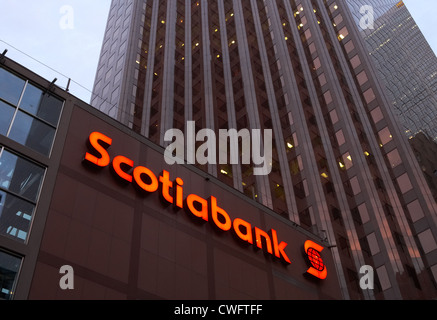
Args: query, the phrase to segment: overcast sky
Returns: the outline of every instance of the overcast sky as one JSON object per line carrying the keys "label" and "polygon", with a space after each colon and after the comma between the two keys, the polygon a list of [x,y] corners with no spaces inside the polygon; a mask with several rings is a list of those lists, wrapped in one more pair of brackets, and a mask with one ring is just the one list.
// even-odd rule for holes
{"label": "overcast sky", "polygon": [[[0,54],[5,49],[9,49],[7,56],[15,60],[50,81],[57,77],[57,85],[65,87],[69,78],[89,90],[92,89],[111,0],[0,0]],[[437,52],[437,0],[403,0],[435,52]],[[70,90],[73,94],[89,103],[90,93],[72,82]],[[27,56],[30,56],[46,65],[45,67]],[[59,72],[55,72],[46,67],[47,66]]]}

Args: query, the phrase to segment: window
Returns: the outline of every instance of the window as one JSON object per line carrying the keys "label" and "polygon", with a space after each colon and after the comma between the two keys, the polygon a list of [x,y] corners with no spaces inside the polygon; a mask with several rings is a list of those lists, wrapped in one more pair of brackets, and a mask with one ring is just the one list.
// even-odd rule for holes
{"label": "window", "polygon": [[31,84],[0,68],[0,134],[1,134],[38,152],[49,157],[51,150],[62,109],[63,102],[57,98],[49,94],[44,92]]}
{"label": "window", "polygon": [[367,208],[365,203],[362,203],[362,204],[358,206],[358,210],[360,215],[361,221],[363,224],[369,221],[370,221],[369,212],[368,214]]}
{"label": "window", "polygon": [[391,288],[391,285],[387,271],[385,266],[384,265],[376,269],[376,272],[381,286],[381,290],[383,291],[388,289]]}
{"label": "window", "polygon": [[356,195],[360,193],[361,191],[360,185],[357,177],[356,176],[350,179],[350,183],[352,190],[353,194]]}
{"label": "window", "polygon": [[342,130],[340,130],[336,132],[336,136],[337,142],[339,146],[343,145],[345,142],[345,138]]}
{"label": "window", "polygon": [[413,187],[407,173],[404,174],[397,178],[397,182],[402,194],[406,193],[407,192],[412,189],[413,189]]}
{"label": "window", "polygon": [[392,136],[388,128],[386,126],[385,128],[378,132],[378,135],[380,140],[380,144],[381,148],[383,146],[392,140],[393,137]]}
{"label": "window", "polygon": [[21,94],[25,84],[25,81],[10,73],[5,70],[0,68],[0,98],[14,105],[18,105]]}
{"label": "window", "polygon": [[383,115],[381,110],[380,107],[377,107],[371,111],[371,115],[374,123],[376,124],[377,123],[383,119]]}
{"label": "window", "polygon": [[16,285],[17,275],[19,271],[21,263],[21,258],[14,256],[3,251],[0,251],[0,299],[10,300],[12,298],[14,290]]}
{"label": "window", "polygon": [[396,150],[398,149],[394,149],[394,150],[390,152],[387,154],[387,158],[392,168],[393,168],[401,164],[402,162],[398,151]]}
{"label": "window", "polygon": [[338,115],[336,109],[334,109],[329,113],[331,120],[332,124],[334,124],[338,122],[339,120]]}
{"label": "window", "polygon": [[415,222],[419,220],[424,217],[424,214],[420,204],[418,200],[414,200],[414,201],[408,204],[407,207],[408,210],[410,214],[410,216],[413,222]]}
{"label": "window", "polygon": [[0,235],[8,237],[21,242],[25,242],[29,233],[33,214],[39,195],[41,186],[45,172],[45,169],[0,147]]}
{"label": "window", "polygon": [[425,231],[418,234],[418,237],[423,249],[425,254],[426,254],[436,249],[437,249],[437,245],[433,235],[430,229],[425,230]]}
{"label": "window", "polygon": [[344,46],[344,47],[347,53],[349,53],[354,49],[355,49],[354,45],[352,40],[348,41]]}
{"label": "window", "polygon": [[357,79],[360,86],[361,86],[367,82],[368,80],[368,79],[367,75],[365,71],[363,71],[357,75]]}
{"label": "window", "polygon": [[376,97],[372,88],[369,89],[363,94],[365,99],[366,103],[369,104],[376,99]]}
{"label": "window", "polygon": [[361,61],[358,55],[355,55],[350,61],[353,69],[354,69],[361,65]]}
{"label": "window", "polygon": [[372,255],[374,255],[380,252],[380,250],[377,239],[375,233],[372,233],[367,236],[367,239],[369,246],[371,254]]}

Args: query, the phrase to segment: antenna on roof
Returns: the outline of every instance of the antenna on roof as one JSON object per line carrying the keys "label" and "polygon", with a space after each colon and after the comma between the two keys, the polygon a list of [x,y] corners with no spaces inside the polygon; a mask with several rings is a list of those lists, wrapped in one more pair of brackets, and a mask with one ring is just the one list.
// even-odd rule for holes
{"label": "antenna on roof", "polygon": [[6,48],[0,56],[0,64],[4,64],[4,62],[6,54],[8,51]]}

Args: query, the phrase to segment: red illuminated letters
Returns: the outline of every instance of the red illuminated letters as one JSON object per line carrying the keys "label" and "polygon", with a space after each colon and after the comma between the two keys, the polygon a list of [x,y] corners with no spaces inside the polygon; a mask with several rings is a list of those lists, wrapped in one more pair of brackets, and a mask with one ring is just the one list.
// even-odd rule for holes
{"label": "red illuminated letters", "polygon": [[98,142],[101,141],[108,145],[108,148],[112,143],[112,139],[98,132],[94,132],[90,134],[89,138],[89,142],[96,152],[98,152],[100,156],[100,158],[98,158],[90,153],[86,153],[85,158],[87,161],[100,167],[106,167],[110,162],[110,157],[105,147],[104,147]]}
{"label": "red illuminated letters", "polygon": [[[112,168],[117,176],[125,182],[133,183],[141,191],[152,193],[160,189],[163,201],[173,205],[175,209],[186,207],[187,211],[197,218],[201,219],[206,222],[209,221],[221,231],[228,231],[232,229],[241,240],[257,247],[289,264],[290,260],[284,251],[288,244],[284,242],[278,242],[278,237],[277,232],[273,229],[268,233],[256,227],[252,228],[250,223],[240,218],[232,219],[225,209],[221,208],[216,197],[212,196],[207,200],[195,194],[190,194],[184,199],[183,191],[184,181],[178,177],[172,182],[169,171],[163,170],[161,175],[158,178],[151,170],[144,166],[135,166],[134,161],[122,155],[118,155],[112,159]],[[99,132],[92,132],[89,137],[89,143],[94,150],[85,154],[84,162],[90,163],[102,168],[110,165],[111,159],[107,149],[112,143],[112,139]]]}

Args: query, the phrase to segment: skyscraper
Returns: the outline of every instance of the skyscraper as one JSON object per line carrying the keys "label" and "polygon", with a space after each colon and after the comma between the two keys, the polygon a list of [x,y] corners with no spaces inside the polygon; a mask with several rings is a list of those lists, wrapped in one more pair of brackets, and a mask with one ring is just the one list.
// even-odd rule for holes
{"label": "skyscraper", "polygon": [[[435,141],[437,140],[437,58],[409,12],[403,1],[388,0],[384,1],[365,1],[374,8],[374,22],[373,27],[362,30],[361,34],[365,40],[367,50],[375,63],[395,112],[398,116],[405,132],[409,138],[413,138],[417,133],[422,132]],[[359,11],[360,4],[364,1],[348,1],[347,2],[358,24],[361,15]]]}
{"label": "skyscraper", "polygon": [[[174,128],[185,131],[187,121],[195,121],[196,132],[202,129],[273,129],[271,173],[263,176],[253,176],[253,166],[245,164],[198,164],[199,168],[304,228],[327,239],[331,245],[344,299],[436,298],[437,294],[437,206],[383,86],[374,63],[369,56],[350,9],[344,1],[324,0],[245,1],[239,0],[209,1],[156,1],[113,0],[111,7],[95,83],[92,105],[159,145],[165,146],[164,136],[167,130]],[[375,290],[359,288],[360,268],[369,264],[375,271]]]}

